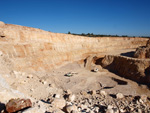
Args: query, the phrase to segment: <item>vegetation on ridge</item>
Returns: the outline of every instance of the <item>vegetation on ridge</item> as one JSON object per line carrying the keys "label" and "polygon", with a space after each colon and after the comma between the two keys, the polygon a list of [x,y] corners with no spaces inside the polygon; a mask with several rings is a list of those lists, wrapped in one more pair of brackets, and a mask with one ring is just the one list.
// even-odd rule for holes
{"label": "vegetation on ridge", "polygon": [[[113,35],[99,34],[87,33],[88,34],[84,33],[80,34],[74,33],[70,33],[72,32],[68,31],[68,34],[76,35],[90,37],[137,37],[135,36],[122,35]],[[145,38],[150,38],[150,36],[140,36],[138,37]]]}

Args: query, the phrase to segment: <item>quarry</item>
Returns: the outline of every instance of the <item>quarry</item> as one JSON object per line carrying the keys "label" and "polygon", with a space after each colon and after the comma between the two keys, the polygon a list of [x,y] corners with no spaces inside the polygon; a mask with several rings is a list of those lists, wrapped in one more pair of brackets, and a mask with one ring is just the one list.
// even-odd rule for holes
{"label": "quarry", "polygon": [[0,22],[0,112],[3,113],[149,113],[150,111],[150,43],[150,39],[146,38],[132,37],[88,37],[71,35],[71,34],[54,33],[34,28],[10,24],[5,24],[4,22]]}

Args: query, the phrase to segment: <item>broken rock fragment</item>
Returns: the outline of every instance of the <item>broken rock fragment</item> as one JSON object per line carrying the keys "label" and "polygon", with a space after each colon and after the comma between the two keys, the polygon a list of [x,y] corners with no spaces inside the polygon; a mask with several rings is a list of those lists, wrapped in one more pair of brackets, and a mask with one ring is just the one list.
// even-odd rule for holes
{"label": "broken rock fragment", "polygon": [[13,99],[9,100],[9,101],[6,105],[6,111],[9,113],[16,112],[29,107],[32,107],[32,104],[30,99],[21,99],[17,98],[19,99]]}

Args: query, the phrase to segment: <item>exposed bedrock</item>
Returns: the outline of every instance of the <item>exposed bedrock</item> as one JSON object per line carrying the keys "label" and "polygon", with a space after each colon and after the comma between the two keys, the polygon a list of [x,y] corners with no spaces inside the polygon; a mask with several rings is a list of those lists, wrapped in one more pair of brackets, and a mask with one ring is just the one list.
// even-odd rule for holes
{"label": "exposed bedrock", "polygon": [[38,29],[27,27],[17,25],[5,24],[1,22],[0,29],[0,50],[4,54],[10,59],[11,59],[13,65],[13,69],[17,70],[18,71],[48,71],[59,66],[65,65],[66,64],[70,62],[82,60],[89,56],[89,54],[101,53],[108,52],[113,50],[134,48],[145,45],[148,39],[140,38],[116,37],[112,38],[108,37],[103,37],[99,38],[76,36],[67,34],[53,33],[45,31]]}
{"label": "exposed bedrock", "polygon": [[150,38],[147,42],[146,46],[140,47],[137,48],[135,53],[134,56],[136,58],[150,58]]}
{"label": "exposed bedrock", "polygon": [[97,62],[95,63],[102,65],[102,67],[103,67],[109,70],[110,71],[115,73],[123,77],[130,79],[139,83],[149,84],[150,82],[150,59],[138,59],[122,56],[107,55],[101,60],[97,60]]}

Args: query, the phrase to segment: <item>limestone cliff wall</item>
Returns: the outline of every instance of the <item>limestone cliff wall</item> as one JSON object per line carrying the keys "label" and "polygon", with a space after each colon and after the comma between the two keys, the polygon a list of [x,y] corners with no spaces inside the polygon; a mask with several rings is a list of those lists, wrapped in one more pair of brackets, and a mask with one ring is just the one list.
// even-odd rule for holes
{"label": "limestone cliff wall", "polygon": [[112,37],[114,38],[106,37],[98,38],[77,36],[66,34],[54,33],[45,31],[38,29],[27,27],[16,25],[6,24],[2,26],[0,26],[0,51],[1,51],[9,58],[10,58],[14,65],[13,66],[16,70],[23,71],[27,70],[28,71],[47,71],[59,66],[63,65],[69,62],[77,61],[83,59],[89,55],[90,54],[95,53],[99,53],[109,51],[116,49],[137,48],[138,46],[142,46],[146,44],[147,39],[139,38],[130,38]]}
{"label": "limestone cliff wall", "polygon": [[122,56],[106,55],[103,60],[102,60],[99,64],[103,65],[101,66],[108,69],[108,70],[113,72],[117,74],[126,78],[128,78],[135,81],[140,83],[149,84],[150,82],[150,59],[139,59],[133,58]]}

